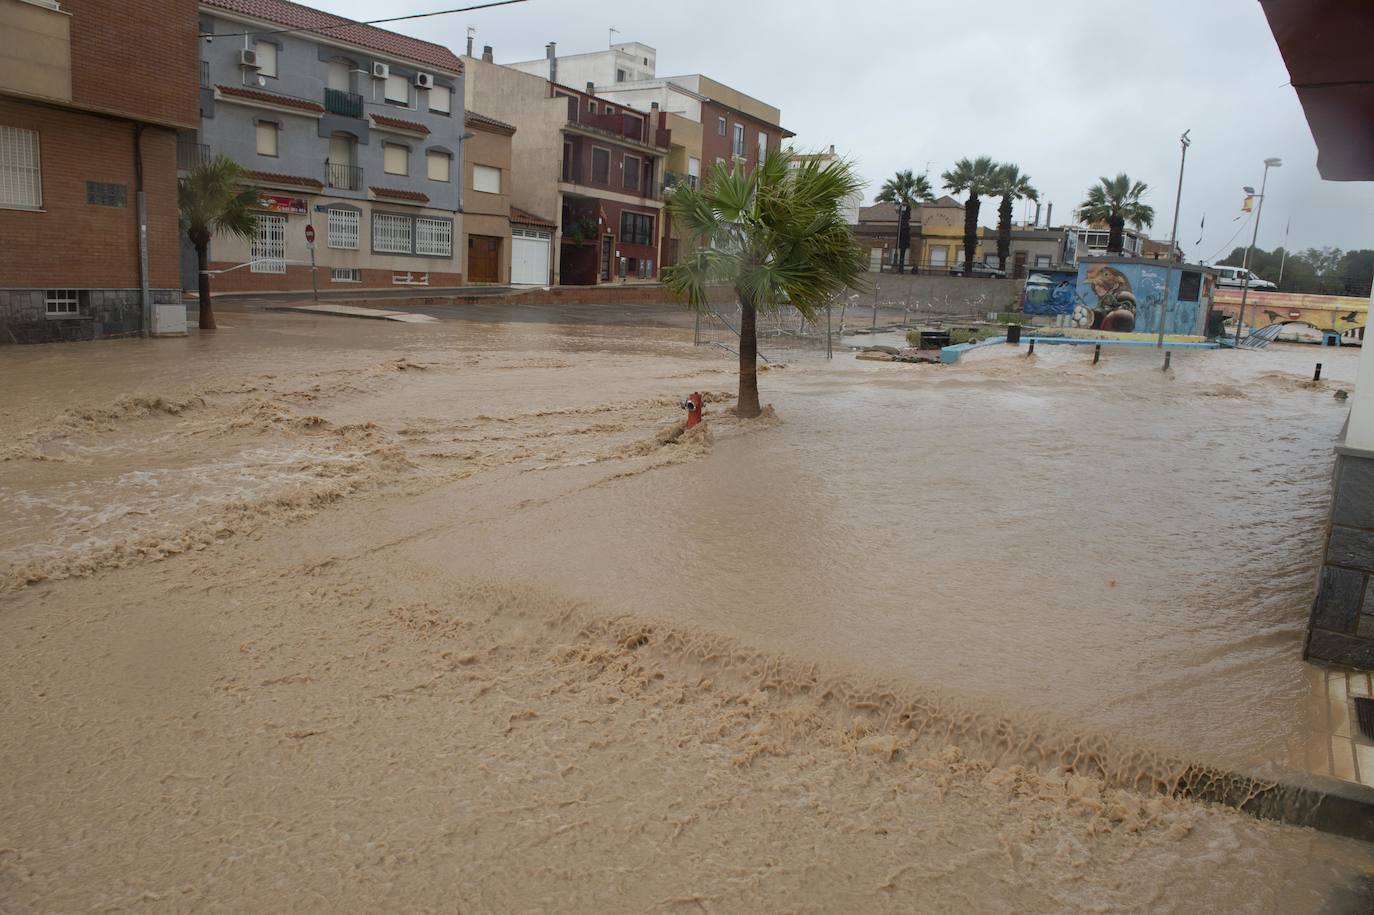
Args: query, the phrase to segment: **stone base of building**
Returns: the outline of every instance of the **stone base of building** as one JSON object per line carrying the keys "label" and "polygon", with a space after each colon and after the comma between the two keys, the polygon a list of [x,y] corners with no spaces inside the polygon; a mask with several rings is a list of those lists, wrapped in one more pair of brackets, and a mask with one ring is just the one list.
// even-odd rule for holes
{"label": "stone base of building", "polygon": [[[0,343],[34,343],[93,340],[141,335],[144,330],[141,290],[136,289],[74,289],[77,299],[76,312],[57,315],[49,314],[48,304],[49,289],[0,289]],[[181,291],[175,289],[152,289],[153,306],[181,304]]]}
{"label": "stone base of building", "polygon": [[1339,446],[1334,476],[1332,508],[1317,596],[1313,605],[1304,657],[1310,661],[1374,671],[1374,453]]}

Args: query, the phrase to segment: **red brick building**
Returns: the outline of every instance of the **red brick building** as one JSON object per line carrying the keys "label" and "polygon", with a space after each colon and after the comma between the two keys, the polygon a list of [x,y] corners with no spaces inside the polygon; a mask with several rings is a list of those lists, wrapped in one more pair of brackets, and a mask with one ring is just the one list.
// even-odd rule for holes
{"label": "red brick building", "polygon": [[[196,2],[189,0],[0,0],[0,32],[10,39],[0,63],[0,307],[0,342],[36,342],[130,335],[185,326],[180,302],[179,237],[176,198],[177,129],[194,129],[199,121]],[[140,225],[140,190],[147,224]]]}

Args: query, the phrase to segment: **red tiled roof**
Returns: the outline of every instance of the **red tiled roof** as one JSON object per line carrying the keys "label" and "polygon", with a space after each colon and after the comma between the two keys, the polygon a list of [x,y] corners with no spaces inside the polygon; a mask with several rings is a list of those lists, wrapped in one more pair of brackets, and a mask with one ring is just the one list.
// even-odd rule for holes
{"label": "red tiled roof", "polygon": [[430,199],[427,195],[420,192],[378,187],[370,187],[371,192],[377,196],[422,203],[428,203]]}
{"label": "red tiled roof", "polygon": [[318,35],[404,59],[426,64],[456,74],[463,73],[462,63],[452,52],[443,46],[356,22],[352,20],[285,0],[201,0],[202,5],[220,9],[287,27],[312,32]]}
{"label": "red tiled roof", "polygon": [[267,183],[296,186],[315,189],[323,188],[323,182],[312,178],[260,171],[246,171],[244,176],[252,180]]}
{"label": "red tiled roof", "polygon": [[465,121],[467,126],[487,127],[511,134],[517,131],[514,126],[469,110],[465,112]]}
{"label": "red tiled roof", "polygon": [[550,220],[545,219],[515,207],[511,207],[509,220],[513,223],[554,228],[554,223]]}
{"label": "red tiled roof", "polygon": [[234,86],[218,85],[217,89],[223,95],[235,96],[313,112],[323,112],[324,108],[320,104],[304,99],[272,93],[260,90]]}
{"label": "red tiled roof", "polygon": [[421,123],[408,121],[374,113],[370,115],[375,124],[382,127],[390,127],[416,133],[429,134],[430,130],[427,126]]}

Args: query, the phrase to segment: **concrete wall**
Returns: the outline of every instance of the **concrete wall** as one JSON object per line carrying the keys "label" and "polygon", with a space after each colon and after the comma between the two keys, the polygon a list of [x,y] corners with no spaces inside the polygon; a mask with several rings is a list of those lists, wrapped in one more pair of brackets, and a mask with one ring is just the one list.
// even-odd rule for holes
{"label": "concrete wall", "polygon": [[1318,588],[1311,615],[1305,657],[1311,660],[1369,670],[1374,668],[1374,452],[1339,446],[1333,485],[1333,501]]}
{"label": "concrete wall", "polygon": [[[1024,283],[1020,280],[901,274],[869,274],[871,281],[877,288],[877,299],[880,304],[901,307],[907,304],[933,313],[953,315],[984,314],[988,312],[1014,310],[1019,302]],[[858,291],[853,307],[871,307],[874,300],[874,289]]]}

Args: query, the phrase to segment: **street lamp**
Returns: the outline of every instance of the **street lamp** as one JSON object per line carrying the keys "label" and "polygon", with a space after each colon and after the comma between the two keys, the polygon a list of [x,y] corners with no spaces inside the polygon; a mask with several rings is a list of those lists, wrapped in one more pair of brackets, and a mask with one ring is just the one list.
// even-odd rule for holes
{"label": "street lamp", "polygon": [[1171,236],[1164,294],[1160,307],[1159,325],[1157,339],[1157,347],[1163,349],[1168,303],[1171,291],[1175,259],[1177,229],[1187,151],[1190,145],[1189,130],[1184,131],[1180,138],[1181,148],[1180,168]]}
{"label": "street lamp", "polygon": [[[1249,265],[1257,239],[1258,230],[1262,214],[1268,170],[1282,165],[1282,161],[1278,156],[1264,159],[1264,169],[1252,236],[1252,240],[1243,259],[1242,296],[1234,339],[1235,345],[1239,346],[1248,296],[1250,271]],[[1249,194],[1254,194],[1253,188],[1246,186],[1244,190]]]}

